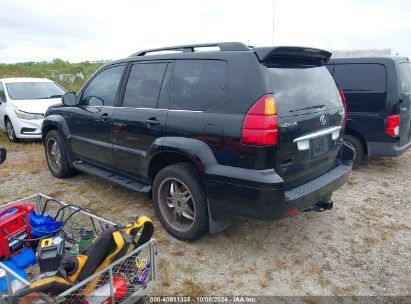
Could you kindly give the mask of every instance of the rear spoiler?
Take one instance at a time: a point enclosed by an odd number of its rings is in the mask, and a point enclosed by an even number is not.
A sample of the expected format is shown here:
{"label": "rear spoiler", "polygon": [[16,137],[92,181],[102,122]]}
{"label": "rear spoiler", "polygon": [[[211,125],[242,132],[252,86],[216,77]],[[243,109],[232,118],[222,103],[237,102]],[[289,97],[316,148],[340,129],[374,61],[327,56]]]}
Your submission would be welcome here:
{"label": "rear spoiler", "polygon": [[282,46],[280,47],[257,47],[253,48],[253,49],[257,56],[260,62],[266,62],[273,58],[280,57],[287,57],[308,59],[312,59],[322,61],[326,64],[330,58],[332,53],[324,50],[312,48],[304,47],[292,47]]}

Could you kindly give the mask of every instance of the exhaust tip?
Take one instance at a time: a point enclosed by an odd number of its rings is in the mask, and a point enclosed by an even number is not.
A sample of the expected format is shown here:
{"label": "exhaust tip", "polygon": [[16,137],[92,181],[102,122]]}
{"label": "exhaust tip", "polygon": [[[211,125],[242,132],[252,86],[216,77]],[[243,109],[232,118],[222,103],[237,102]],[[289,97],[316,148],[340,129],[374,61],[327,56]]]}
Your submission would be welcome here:
{"label": "exhaust tip", "polygon": [[331,200],[326,200],[328,201],[318,203],[315,205],[304,210],[304,212],[314,211],[317,212],[323,212],[327,210],[331,210],[333,207],[333,201]]}

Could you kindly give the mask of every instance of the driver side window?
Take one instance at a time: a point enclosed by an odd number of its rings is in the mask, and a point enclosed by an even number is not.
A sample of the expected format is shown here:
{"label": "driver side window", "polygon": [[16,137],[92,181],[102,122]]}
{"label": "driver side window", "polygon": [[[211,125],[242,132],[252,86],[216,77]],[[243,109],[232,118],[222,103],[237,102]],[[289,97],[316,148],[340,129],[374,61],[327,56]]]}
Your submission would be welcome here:
{"label": "driver side window", "polygon": [[108,68],[99,73],[88,85],[83,92],[80,104],[83,105],[91,105],[89,106],[98,105],[95,99],[101,100],[104,106],[113,106],[116,98],[118,88],[124,69],[124,65]]}

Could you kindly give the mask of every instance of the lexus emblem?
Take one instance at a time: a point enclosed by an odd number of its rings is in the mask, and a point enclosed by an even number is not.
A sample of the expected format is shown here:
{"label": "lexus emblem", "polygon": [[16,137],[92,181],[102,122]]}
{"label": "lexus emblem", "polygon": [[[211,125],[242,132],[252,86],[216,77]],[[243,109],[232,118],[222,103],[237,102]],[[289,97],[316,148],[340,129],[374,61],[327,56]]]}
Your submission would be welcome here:
{"label": "lexus emblem", "polygon": [[325,117],[326,116],[322,115],[320,117],[320,122],[323,127],[326,123],[327,122]]}

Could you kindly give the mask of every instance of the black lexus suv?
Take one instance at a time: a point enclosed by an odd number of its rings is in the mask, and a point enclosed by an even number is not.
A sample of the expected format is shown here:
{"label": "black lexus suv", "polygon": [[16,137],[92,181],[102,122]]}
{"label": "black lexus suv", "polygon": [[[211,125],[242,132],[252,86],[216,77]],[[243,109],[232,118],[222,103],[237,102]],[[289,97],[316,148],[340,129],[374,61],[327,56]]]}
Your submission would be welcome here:
{"label": "black lexus suv", "polygon": [[98,70],[76,94],[68,93],[63,96],[63,104],[51,107],[45,115],[42,132],[48,166],[53,175],[60,178],[70,177],[76,170],[104,178],[109,181],[151,196],[159,219],[167,231],[177,238],[184,240],[195,240],[207,231],[214,232],[223,229],[233,216],[269,220],[280,219],[299,211],[332,209],[331,194],[346,182],[352,167],[353,150],[343,144],[345,109],[334,80],[325,66],[331,54],[323,50],[300,47],[249,47],[241,43],[231,42],[213,44],[191,45],[141,51],[127,58],[108,63]]}

